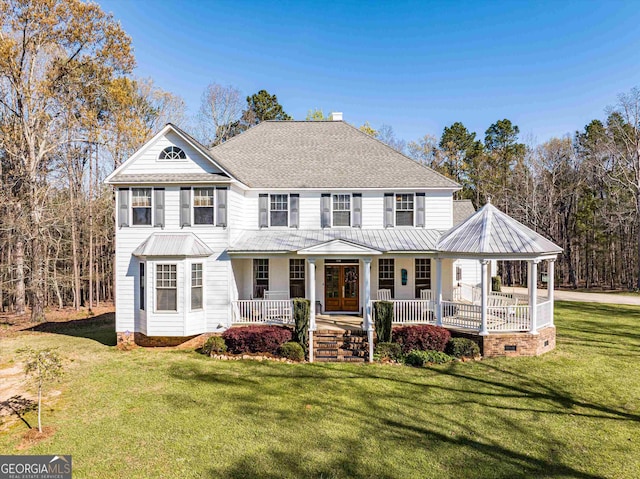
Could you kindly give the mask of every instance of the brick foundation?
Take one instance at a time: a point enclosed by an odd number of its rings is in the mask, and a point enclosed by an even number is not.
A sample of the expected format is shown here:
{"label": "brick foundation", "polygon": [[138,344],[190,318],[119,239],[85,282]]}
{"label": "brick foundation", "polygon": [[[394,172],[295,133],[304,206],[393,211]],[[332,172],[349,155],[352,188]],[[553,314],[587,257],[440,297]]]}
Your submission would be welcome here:
{"label": "brick foundation", "polygon": [[167,336],[150,337],[138,332],[133,333],[129,332],[117,332],[117,345],[121,348],[128,348],[136,346],[149,347],[178,347],[188,349],[196,349],[202,347],[207,338],[217,334],[213,333],[205,333],[197,335],[185,337],[165,337]]}
{"label": "brick foundation", "polygon": [[547,327],[539,330],[537,335],[533,335],[529,333],[511,333],[491,334],[482,337],[482,353],[484,357],[500,357],[539,356],[554,349],[556,345],[556,327]]}

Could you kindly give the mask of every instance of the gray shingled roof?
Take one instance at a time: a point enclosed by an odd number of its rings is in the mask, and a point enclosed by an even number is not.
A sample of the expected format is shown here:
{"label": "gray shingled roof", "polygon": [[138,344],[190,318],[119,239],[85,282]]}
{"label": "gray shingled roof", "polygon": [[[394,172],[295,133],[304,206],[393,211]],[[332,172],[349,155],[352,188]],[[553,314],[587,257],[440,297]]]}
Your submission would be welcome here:
{"label": "gray shingled roof", "polygon": [[544,254],[560,253],[563,249],[542,236],[499,210],[491,204],[488,203],[471,217],[442,236],[436,246],[438,251],[450,253],[500,255],[523,255],[532,256]]}
{"label": "gray shingled roof", "polygon": [[453,200],[453,226],[456,226],[471,216],[476,212],[471,200]]}
{"label": "gray shingled roof", "polygon": [[374,230],[347,229],[301,230],[294,229],[284,230],[269,230],[245,231],[229,248],[229,253],[250,252],[292,252],[307,248],[338,239],[364,246],[384,252],[397,251],[434,251],[437,240],[442,234],[443,230],[415,229],[379,229]]}
{"label": "gray shingled roof", "polygon": [[422,188],[460,188],[457,183],[401,154],[343,121],[266,121],[210,150],[214,159],[245,185],[256,188]]}
{"label": "gray shingled roof", "polygon": [[209,256],[214,253],[211,249],[192,233],[154,233],[131,253],[138,257],[155,256],[173,256],[196,257],[204,257]]}
{"label": "gray shingled roof", "polygon": [[149,183],[158,184],[181,183],[208,183],[227,182],[231,179],[224,174],[202,173],[150,173],[148,174],[116,174],[110,181],[111,183],[130,184],[139,183],[144,184]]}

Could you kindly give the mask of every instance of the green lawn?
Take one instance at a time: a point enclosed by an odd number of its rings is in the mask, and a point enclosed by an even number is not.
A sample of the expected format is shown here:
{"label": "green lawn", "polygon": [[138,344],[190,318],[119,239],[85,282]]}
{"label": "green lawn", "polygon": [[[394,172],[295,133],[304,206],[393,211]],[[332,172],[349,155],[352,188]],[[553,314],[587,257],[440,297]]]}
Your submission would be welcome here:
{"label": "green lawn", "polygon": [[[44,414],[44,422],[57,428],[54,436],[17,454],[72,454],[76,478],[244,478],[345,478],[529,478],[533,477],[600,478],[640,478],[640,308],[610,305],[562,303],[557,306],[558,349],[540,358],[496,359],[418,369],[401,366],[302,364],[215,361],[190,351],[139,349],[125,353],[115,349],[111,324],[50,333],[31,333],[2,341],[0,368],[11,363],[12,350],[28,343],[36,347],[55,345],[70,360],[64,382],[55,386],[63,392]],[[0,452],[14,453],[26,426],[17,424],[0,438]]]}

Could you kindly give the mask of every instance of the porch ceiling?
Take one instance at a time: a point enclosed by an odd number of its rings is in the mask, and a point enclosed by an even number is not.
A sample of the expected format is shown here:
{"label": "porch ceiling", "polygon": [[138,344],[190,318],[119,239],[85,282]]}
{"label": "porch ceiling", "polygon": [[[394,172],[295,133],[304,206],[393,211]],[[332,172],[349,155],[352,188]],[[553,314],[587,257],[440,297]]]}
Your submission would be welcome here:
{"label": "porch ceiling", "polygon": [[418,229],[366,229],[351,228],[347,229],[327,229],[311,230],[293,229],[245,231],[229,248],[229,254],[254,253],[283,253],[311,249],[320,245],[342,240],[343,243],[349,243],[354,247],[365,248],[373,252],[435,252],[435,246],[439,237],[443,234],[444,230]]}

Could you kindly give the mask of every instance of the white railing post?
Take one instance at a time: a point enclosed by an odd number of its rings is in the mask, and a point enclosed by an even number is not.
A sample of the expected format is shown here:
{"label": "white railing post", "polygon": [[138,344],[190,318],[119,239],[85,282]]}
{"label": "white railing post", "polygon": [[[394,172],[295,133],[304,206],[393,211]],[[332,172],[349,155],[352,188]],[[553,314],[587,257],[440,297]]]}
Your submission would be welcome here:
{"label": "white railing post", "polygon": [[487,320],[488,294],[488,281],[487,274],[488,268],[487,268],[489,261],[487,260],[480,260],[481,268],[481,326],[480,330],[479,335],[488,335]]}
{"label": "white railing post", "polygon": [[547,294],[549,305],[548,305],[550,320],[550,326],[553,327],[554,325],[554,269],[555,259],[549,259],[548,262],[548,280],[547,284],[548,290]]}
{"label": "white railing post", "polygon": [[442,326],[442,258],[436,258],[436,309],[435,313],[436,317],[436,325]]}
{"label": "white railing post", "polygon": [[530,319],[530,328],[529,332],[532,334],[538,334],[537,329],[537,268],[538,260],[530,260],[529,263],[529,297]]}
{"label": "white railing post", "polygon": [[316,290],[315,281],[316,277],[315,268],[315,258],[307,258],[308,265],[309,281],[310,316],[309,333],[309,362],[314,363],[314,351],[313,336],[316,329],[316,309],[315,300]]}
{"label": "white railing post", "polygon": [[364,313],[364,325],[367,331],[367,335],[369,348],[369,362],[373,362],[374,347],[373,340],[373,331],[374,329],[372,324],[371,309],[371,258],[363,258],[364,270],[364,292],[365,296]]}

